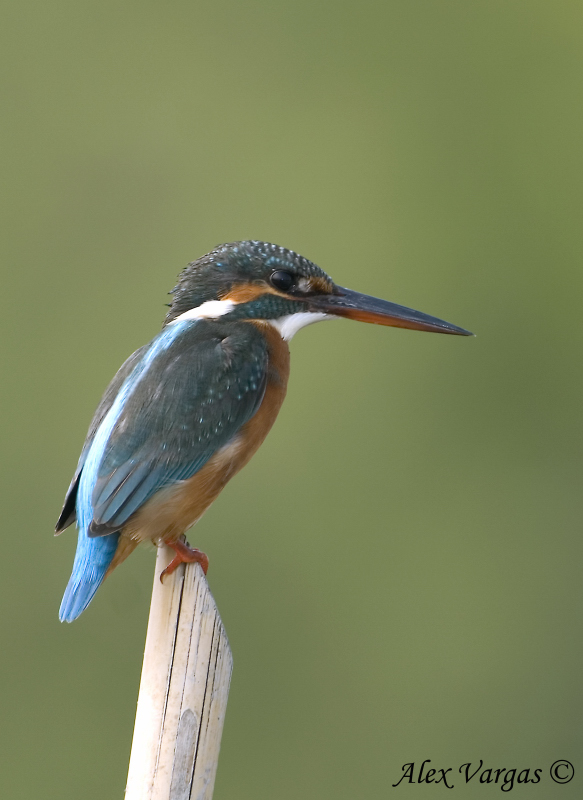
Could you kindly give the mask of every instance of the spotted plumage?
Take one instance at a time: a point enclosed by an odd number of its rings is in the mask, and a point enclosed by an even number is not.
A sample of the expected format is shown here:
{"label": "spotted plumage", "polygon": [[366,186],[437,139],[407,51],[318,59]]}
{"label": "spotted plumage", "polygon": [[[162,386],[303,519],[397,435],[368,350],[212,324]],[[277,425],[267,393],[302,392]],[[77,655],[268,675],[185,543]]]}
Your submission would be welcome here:
{"label": "spotted plumage", "polygon": [[[285,396],[289,372],[288,340],[302,327],[318,320],[342,316],[383,324],[460,334],[468,332],[426,315],[338,287],[319,267],[296,253],[268,243],[249,241],[222,245],[186,267],[173,291],[173,299],[162,331],[148,344],[129,357],[111,382],[94,416],[56,529],[57,533],[76,521],[80,533],[72,574],[61,605],[60,619],[71,622],[86,608],[106,575],[130,554],[139,541],[175,543],[202,515],[231,478],[251,458],[271,428]],[[176,544],[178,561],[189,556],[200,561],[203,555]]]}

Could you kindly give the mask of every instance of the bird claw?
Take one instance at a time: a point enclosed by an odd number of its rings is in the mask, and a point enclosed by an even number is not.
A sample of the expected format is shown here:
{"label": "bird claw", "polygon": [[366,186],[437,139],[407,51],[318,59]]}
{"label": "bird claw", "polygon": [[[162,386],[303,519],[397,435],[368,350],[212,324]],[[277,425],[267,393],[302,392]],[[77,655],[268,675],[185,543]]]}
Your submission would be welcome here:
{"label": "bird claw", "polygon": [[201,551],[195,548],[191,548],[188,544],[181,540],[166,543],[176,552],[176,555],[160,575],[160,581],[164,584],[164,577],[172,573],[183,563],[199,563],[205,575],[207,574],[209,563],[208,557]]}

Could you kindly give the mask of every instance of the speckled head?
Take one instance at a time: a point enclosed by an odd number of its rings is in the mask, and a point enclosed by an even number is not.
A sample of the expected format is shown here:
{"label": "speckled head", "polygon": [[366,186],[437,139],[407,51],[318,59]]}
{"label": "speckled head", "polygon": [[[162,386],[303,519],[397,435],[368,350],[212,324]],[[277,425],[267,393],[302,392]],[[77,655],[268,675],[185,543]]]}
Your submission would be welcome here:
{"label": "speckled head", "polygon": [[295,252],[274,244],[251,240],[218,245],[215,249],[188,265],[181,274],[172,293],[173,300],[166,319],[166,325],[185,318],[204,318],[208,319],[269,321],[278,329],[284,339],[290,339],[298,329],[318,320],[342,317],[385,325],[437,332],[469,335],[467,331],[438,319],[407,308],[337,286],[327,274],[315,264]]}
{"label": "speckled head", "polygon": [[[254,299],[265,294],[287,296],[291,294],[299,300],[302,294],[329,293],[334,292],[334,284],[331,278],[314,263],[295,252],[274,244],[253,240],[218,245],[212,251],[189,264],[180,275],[177,284],[172,292],[173,300],[166,321],[171,321],[185,312],[208,301],[233,299],[237,303]],[[295,276],[294,286],[289,286],[287,292],[283,292],[274,285],[273,276],[277,277],[278,271]]]}

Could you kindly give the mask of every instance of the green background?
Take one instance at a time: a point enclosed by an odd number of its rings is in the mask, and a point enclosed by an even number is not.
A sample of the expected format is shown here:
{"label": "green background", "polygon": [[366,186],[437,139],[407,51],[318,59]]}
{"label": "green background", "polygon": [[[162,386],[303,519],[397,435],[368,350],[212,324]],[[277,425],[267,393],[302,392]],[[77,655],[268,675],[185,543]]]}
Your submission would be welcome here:
{"label": "green background", "polygon": [[[74,530],[54,540],[52,531],[92,413],[106,384],[126,356],[157,333],[179,269],[220,242],[255,237],[293,248],[316,262],[343,285],[432,313],[477,332],[472,340],[342,322],[312,327],[293,340],[289,397],[267,442],[189,537],[211,560],[209,579],[231,641],[236,661],[215,792],[216,800],[430,797],[444,786],[392,785],[407,761],[455,768],[455,798],[500,797],[499,786],[464,784],[456,768],[468,760],[496,768],[543,769],[541,784],[515,787],[512,797],[580,798],[582,782],[582,394],[583,9],[579,0],[463,0],[120,2],[14,1],[4,8],[1,34],[2,290],[2,579],[0,583],[0,796],[12,800],[98,800],[123,796],[154,563],[153,548],[140,550],[107,581],[86,613],[74,625],[60,625],[56,615],[76,549]],[[570,759],[578,772],[569,786],[553,785],[547,771],[556,759]]]}

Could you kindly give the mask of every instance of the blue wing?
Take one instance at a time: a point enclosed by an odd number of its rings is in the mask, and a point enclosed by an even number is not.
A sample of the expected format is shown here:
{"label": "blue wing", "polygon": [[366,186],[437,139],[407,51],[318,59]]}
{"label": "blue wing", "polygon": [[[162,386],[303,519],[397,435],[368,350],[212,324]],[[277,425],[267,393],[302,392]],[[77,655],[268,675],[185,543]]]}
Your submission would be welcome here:
{"label": "blue wing", "polygon": [[216,451],[229,442],[241,427],[257,412],[265,391],[268,363],[267,345],[261,334],[253,324],[199,320],[169,324],[150,345],[135,354],[123,367],[124,375],[118,373],[98,410],[99,421],[92,424],[73,486],[76,496],[76,512],[79,528],[79,541],[73,572],[61,608],[61,619],[72,620],[87,606],[101,582],[114,555],[120,530],[130,517],[160,489],[194,475]]}
{"label": "blue wing", "polygon": [[60,533],[69,526],[76,521],[76,501],[81,471],[85,462],[88,451],[92,443],[96,433],[104,418],[110,409],[121,387],[149,346],[144,346],[133,353],[124,363],[108,386],[97,408],[87,434],[78,463],[77,468],[65,497],[63,507],[55,528],[56,535]]}
{"label": "blue wing", "polygon": [[119,529],[158,490],[175,482],[188,479],[200,469],[216,451],[229,442],[244,423],[254,415],[263,399],[267,373],[267,349],[264,339],[254,326],[241,322],[235,331],[233,323],[193,322],[167,347],[157,352],[145,371],[134,383],[109,435],[97,468],[91,499],[93,515],[89,528],[89,536],[100,536]]}

